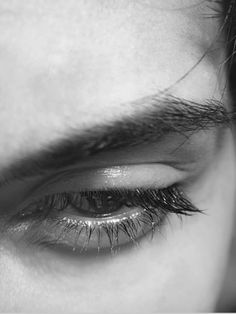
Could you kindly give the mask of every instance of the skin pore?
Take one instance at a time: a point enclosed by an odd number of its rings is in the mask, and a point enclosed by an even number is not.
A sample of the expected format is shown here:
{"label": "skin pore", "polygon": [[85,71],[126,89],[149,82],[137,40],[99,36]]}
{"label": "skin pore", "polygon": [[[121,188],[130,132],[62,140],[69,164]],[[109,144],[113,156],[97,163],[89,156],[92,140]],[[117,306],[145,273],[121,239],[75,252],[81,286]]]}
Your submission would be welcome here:
{"label": "skin pore", "polygon": [[[225,87],[227,79],[222,65],[225,58],[220,19],[206,17],[212,15],[219,4],[206,1],[188,0],[147,1],[115,0],[100,1],[12,0],[0,0],[0,126],[0,167],[1,173],[10,165],[72,134],[79,134],[96,126],[132,116],[149,107],[136,101],[145,97],[166,91],[168,95],[204,104],[209,99],[220,101],[226,109],[230,111],[230,98]],[[156,144],[109,152],[99,156],[94,156],[68,168],[74,175],[71,181],[56,180],[48,187],[43,189],[46,176],[38,176],[20,181],[12,181],[0,188],[1,225],[25,201],[30,200],[31,190],[43,186],[34,193],[39,197],[46,193],[55,193],[87,184],[87,188],[103,186],[149,186],[159,188],[178,183],[195,206],[204,212],[180,219],[175,215],[170,215],[168,220],[154,236],[152,241],[144,238],[139,248],[127,247],[115,256],[105,254],[97,257],[68,253],[60,250],[42,249],[19,240],[17,233],[12,235],[4,234],[0,242],[0,310],[7,312],[132,312],[211,311],[218,296],[226,260],[232,230],[235,184],[235,157],[232,130],[223,128],[198,131],[188,139],[181,135],[169,136]],[[206,51],[208,52],[198,65],[194,66]],[[178,81],[191,69],[189,75]]]}

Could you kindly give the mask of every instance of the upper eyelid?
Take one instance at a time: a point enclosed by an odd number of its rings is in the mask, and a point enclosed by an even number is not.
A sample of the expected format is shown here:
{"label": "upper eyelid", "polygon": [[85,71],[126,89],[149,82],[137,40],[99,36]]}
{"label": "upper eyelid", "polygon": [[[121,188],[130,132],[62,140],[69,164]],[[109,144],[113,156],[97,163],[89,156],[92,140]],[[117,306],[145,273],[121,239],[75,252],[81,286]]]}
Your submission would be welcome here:
{"label": "upper eyelid", "polygon": [[106,168],[92,169],[84,171],[73,169],[58,174],[37,184],[35,188],[31,189],[23,202],[29,202],[29,198],[31,200],[37,199],[49,192],[52,193],[61,193],[65,191],[93,190],[116,188],[134,188],[145,187],[143,188],[153,187],[164,188],[177,182],[185,180],[188,176],[188,172],[180,171],[169,166],[161,164],[139,164],[137,165],[128,165]]}

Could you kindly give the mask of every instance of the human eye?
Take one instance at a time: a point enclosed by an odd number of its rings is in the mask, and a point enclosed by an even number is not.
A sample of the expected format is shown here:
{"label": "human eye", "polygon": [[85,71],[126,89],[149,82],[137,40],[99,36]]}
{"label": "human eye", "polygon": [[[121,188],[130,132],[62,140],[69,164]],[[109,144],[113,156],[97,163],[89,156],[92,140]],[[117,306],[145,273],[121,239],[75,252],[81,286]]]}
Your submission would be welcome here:
{"label": "human eye", "polygon": [[[101,254],[105,252],[114,253],[128,246],[137,247],[143,239],[148,238],[152,239],[155,233],[161,230],[170,215],[175,214],[179,216],[186,215],[191,215],[199,211],[190,201],[178,184],[171,184],[163,187],[152,184],[142,186],[142,178],[139,184],[133,185],[113,182],[99,185],[93,177],[93,171],[88,174],[91,178],[83,179],[86,175],[81,178],[84,184],[74,184],[74,179],[70,180],[64,179],[64,184],[58,188],[54,186],[56,182],[47,184],[35,193],[32,200],[26,200],[8,220],[5,224],[5,234],[16,242],[21,242],[42,248],[54,250],[65,250],[73,253],[84,254],[94,253]],[[107,168],[103,173],[108,173]]]}

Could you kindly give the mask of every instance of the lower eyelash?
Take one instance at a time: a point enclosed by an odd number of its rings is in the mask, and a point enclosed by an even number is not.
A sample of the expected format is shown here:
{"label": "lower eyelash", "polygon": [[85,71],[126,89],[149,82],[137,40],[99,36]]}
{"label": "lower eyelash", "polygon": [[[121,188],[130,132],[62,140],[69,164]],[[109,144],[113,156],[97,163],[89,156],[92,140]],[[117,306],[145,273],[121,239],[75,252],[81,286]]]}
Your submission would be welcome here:
{"label": "lower eyelash", "polygon": [[[68,248],[72,251],[86,252],[95,249],[98,253],[102,249],[108,249],[112,252],[116,247],[116,249],[125,244],[130,243],[134,245],[138,245],[139,240],[145,235],[149,233],[153,236],[156,230],[160,228],[169,213],[174,213],[178,215],[191,215],[201,211],[196,208],[176,186],[173,186],[168,188],[159,190],[152,189],[118,190],[93,191],[74,193],[74,192],[50,195],[46,196],[43,200],[24,209],[17,213],[7,224],[7,229],[16,229],[21,223],[26,223],[26,228],[24,229],[22,239],[27,242],[40,246],[60,247],[64,247]],[[115,216],[102,219],[87,217],[80,217],[76,218],[68,216],[60,217],[58,212],[63,212],[73,200],[78,199],[78,195],[96,195],[96,197],[104,198],[104,195],[115,195],[116,199],[122,198],[127,200],[127,206],[137,208],[136,212],[131,213],[122,218]],[[55,215],[55,207],[57,212],[57,216],[51,214],[53,211]],[[13,230],[10,234],[14,234]]]}
{"label": "lower eyelash", "polygon": [[[55,247],[66,248],[74,252],[79,250],[79,253],[95,250],[99,253],[101,250],[105,252],[106,251],[114,252],[119,250],[121,245],[123,246],[122,242],[132,243],[133,245],[138,246],[139,244],[139,240],[148,233],[143,229],[146,229],[154,235],[155,230],[161,223],[161,217],[158,217],[158,213],[153,214],[148,209],[132,217],[128,217],[118,221],[118,219],[112,219],[108,221],[99,223],[92,223],[88,221],[83,221],[76,220],[66,217],[62,219],[52,219],[48,218],[46,223],[43,221],[33,221],[28,224],[25,233],[21,239],[29,243],[42,247],[53,248]],[[91,247],[89,245],[92,237],[94,237],[96,244]],[[102,246],[100,238],[102,234],[107,237],[104,241]],[[54,230],[60,230],[59,235],[54,234]],[[51,234],[45,234],[45,229],[50,230]],[[87,238],[80,241],[80,237]],[[164,214],[161,215],[164,219]],[[72,232],[72,238],[70,235]]]}
{"label": "lower eyelash", "polygon": [[[100,237],[103,232],[107,237],[109,248],[112,252],[115,247],[119,247],[119,237],[121,233],[127,238],[135,245],[138,245],[138,241],[140,230],[142,230],[144,235],[145,233],[142,226],[147,226],[152,232],[152,237],[154,234],[156,226],[161,225],[161,219],[164,218],[164,214],[159,214],[153,210],[145,209],[141,213],[127,217],[118,221],[118,219],[112,219],[105,222],[97,223],[98,222],[93,223],[85,221],[84,222],[78,221],[74,221],[70,218],[65,218],[59,221],[55,221],[55,227],[64,223],[63,229],[62,233],[67,233],[72,230],[76,230],[76,233],[80,235],[84,230],[87,235],[87,241],[81,250],[87,251],[89,244],[89,242],[93,234],[96,233],[98,251],[100,251]],[[75,251],[77,246],[78,238],[77,238],[72,249]],[[60,239],[56,239],[55,242],[57,244]]]}

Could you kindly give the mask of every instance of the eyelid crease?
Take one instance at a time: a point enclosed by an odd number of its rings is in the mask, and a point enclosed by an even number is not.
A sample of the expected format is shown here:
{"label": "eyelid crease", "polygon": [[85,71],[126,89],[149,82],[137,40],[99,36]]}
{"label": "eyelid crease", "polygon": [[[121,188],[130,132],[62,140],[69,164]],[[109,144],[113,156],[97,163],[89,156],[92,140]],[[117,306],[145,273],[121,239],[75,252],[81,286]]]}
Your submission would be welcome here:
{"label": "eyelid crease", "polygon": [[100,190],[108,190],[114,188],[126,189],[141,188],[152,188],[154,187],[159,189],[164,188],[178,182],[183,181],[187,178],[188,172],[173,168],[171,166],[157,163],[153,163],[149,164],[139,164],[109,167],[110,168],[98,168],[85,170],[75,169],[70,169],[52,176],[42,181],[32,188],[26,196],[22,203],[23,204],[40,197],[48,193],[61,193],[65,191]]}

